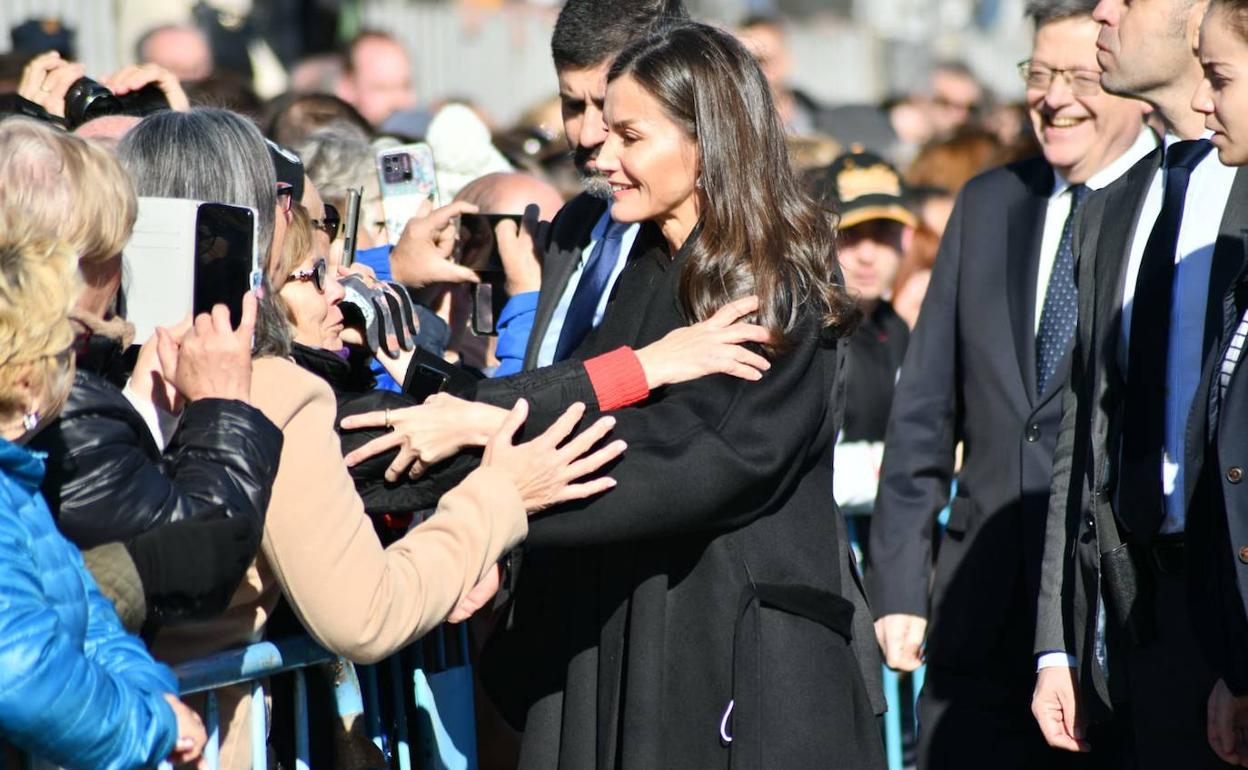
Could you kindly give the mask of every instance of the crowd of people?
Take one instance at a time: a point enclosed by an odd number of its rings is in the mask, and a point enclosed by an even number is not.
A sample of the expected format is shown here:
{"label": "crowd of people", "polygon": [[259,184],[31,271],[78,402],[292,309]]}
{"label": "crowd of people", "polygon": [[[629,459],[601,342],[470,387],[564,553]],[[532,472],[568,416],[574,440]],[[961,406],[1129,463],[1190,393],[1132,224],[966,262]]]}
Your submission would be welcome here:
{"label": "crowd of people", "polygon": [[[1239,0],[1029,0],[1033,48],[1019,52],[1025,102],[999,105],[965,65],[937,64],[927,90],[872,105],[825,106],[787,84],[792,64],[781,19],[755,16],[727,29],[691,20],[680,0],[566,0],[550,38],[558,96],[506,130],[493,125],[487,105],[418,101],[403,45],[377,30],[289,67],[289,91],[261,100],[259,80],[204,23],[157,26],[138,38],[137,63],[105,77],[86,72],[53,24],[21,28],[23,47],[0,63],[0,187],[0,742],[65,768],[122,768],[202,762],[204,702],[180,698],[171,665],[297,630],[349,661],[372,664],[409,646],[443,623],[482,619],[476,668],[491,707],[521,738],[507,765],[525,768],[883,767],[881,662],[902,673],[926,665],[915,752],[918,768],[1248,767],[1248,517],[1238,503],[1245,475],[1239,360],[1248,337],[1248,117],[1248,4]],[[254,702],[249,687],[221,689],[222,768],[250,767]],[[250,275],[227,282],[202,212],[214,206],[244,216]],[[430,155],[437,183],[401,219],[383,157]],[[485,213],[497,264],[468,262],[469,219]],[[175,248],[170,201],[194,202],[191,251]],[[178,318],[164,308],[185,272],[195,311]]]}

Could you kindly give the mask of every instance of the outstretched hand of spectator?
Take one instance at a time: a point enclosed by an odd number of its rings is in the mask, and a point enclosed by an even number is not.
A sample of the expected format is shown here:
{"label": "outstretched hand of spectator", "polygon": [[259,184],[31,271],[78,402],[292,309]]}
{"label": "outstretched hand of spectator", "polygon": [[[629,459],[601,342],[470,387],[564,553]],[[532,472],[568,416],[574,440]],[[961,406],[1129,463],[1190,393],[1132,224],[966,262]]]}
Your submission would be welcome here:
{"label": "outstretched hand of spectator", "polygon": [[508,414],[501,427],[486,445],[481,466],[499,469],[510,476],[530,515],[560,503],[587,498],[606,492],[616,485],[615,479],[605,476],[582,481],[622,455],[628,446],[623,440],[614,441],[597,451],[592,451],[615,427],[614,417],[603,417],[574,437],[568,439],[586,411],[583,403],[572,404],[542,435],[524,444],[513,444],[515,436],[528,417],[528,404],[522,398]]}
{"label": "outstretched hand of spectator", "polygon": [[188,111],[190,107],[189,100],[179,81],[171,72],[157,64],[149,63],[126,67],[100,81],[117,96],[123,96],[153,84],[157,85],[174,111]]}
{"label": "outstretched hand of spectator", "polygon": [[193,763],[196,768],[205,768],[202,756],[207,737],[204,725],[198,714],[183,703],[174,695],[166,693],[164,697],[174,713],[177,722],[178,736],[173,750],[167,758],[173,764],[179,766]]}
{"label": "outstretched hand of spectator", "polygon": [[19,80],[18,94],[24,98],[39,105],[52,115],[61,118],[65,118],[65,96],[72,84],[86,75],[85,68],[82,64],[65,60],[55,50],[37,56],[26,65]]}
{"label": "outstretched hand of spectator", "polygon": [[473,271],[451,261],[458,232],[458,216],[464,213],[477,213],[477,207],[467,202],[457,201],[432,211],[429,203],[423,204],[418,214],[410,219],[390,255],[391,271],[396,280],[410,287],[420,288],[437,283],[476,283],[480,280]]}
{"label": "outstretched hand of spectator", "polygon": [[500,408],[465,400],[443,393],[431,395],[421,405],[348,416],[341,421],[342,430],[366,428],[388,428],[392,431],[370,441],[345,456],[347,466],[354,466],[369,458],[397,448],[399,452],[385,472],[386,481],[395,482],[405,473],[412,478],[417,478],[429,467],[450,457],[466,447],[484,445],[503,422],[506,412]]}
{"label": "outstretched hand of spectator", "polygon": [[759,299],[755,296],[747,296],[728,303],[704,321],[673,330],[661,339],[636,351],[650,389],[692,380],[713,374],[725,374],[751,381],[759,381],[771,365],[763,356],[743,346],[748,343],[771,344],[778,342],[771,331],[764,327],[739,320],[759,310]]}

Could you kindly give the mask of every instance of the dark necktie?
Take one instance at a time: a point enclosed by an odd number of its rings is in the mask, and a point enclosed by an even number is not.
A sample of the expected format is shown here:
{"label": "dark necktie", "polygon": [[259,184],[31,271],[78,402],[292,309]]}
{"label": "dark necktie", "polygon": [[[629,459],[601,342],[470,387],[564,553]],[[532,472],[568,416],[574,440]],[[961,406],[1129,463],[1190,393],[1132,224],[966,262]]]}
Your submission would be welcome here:
{"label": "dark necktie", "polygon": [[1129,331],[1127,375],[1122,423],[1121,474],[1118,492],[1120,517],[1136,535],[1146,535],[1157,531],[1165,515],[1162,475],[1162,461],[1165,445],[1167,361],[1176,251],[1190,174],[1213,146],[1208,140],[1174,142],[1166,151],[1164,196],[1161,210],[1145,247],[1136,283]]}
{"label": "dark necktie", "polygon": [[601,297],[608,281],[618,261],[621,240],[628,226],[610,220],[601,240],[596,244],[584,266],[576,289],[566,314],[554,355],[553,362],[565,360],[577,347],[593,327],[593,320]]}
{"label": "dark necktie", "polygon": [[1073,224],[1076,213],[1089,191],[1084,183],[1070,186],[1071,205],[1070,212],[1065,222],[1046,291],[1035,341],[1036,347],[1036,394],[1043,394],[1059,363],[1065,354],[1076,326],[1078,305],[1073,252]]}

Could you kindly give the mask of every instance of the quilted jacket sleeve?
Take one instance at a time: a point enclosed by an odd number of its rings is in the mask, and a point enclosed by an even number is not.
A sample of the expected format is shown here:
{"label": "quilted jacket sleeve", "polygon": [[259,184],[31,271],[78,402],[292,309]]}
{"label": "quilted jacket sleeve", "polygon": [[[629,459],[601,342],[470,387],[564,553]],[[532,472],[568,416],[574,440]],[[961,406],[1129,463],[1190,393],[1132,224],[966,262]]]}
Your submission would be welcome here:
{"label": "quilted jacket sleeve", "polygon": [[[161,693],[176,689],[170,672],[149,657],[138,640],[125,635],[106,600],[100,595],[79,560],[70,562],[87,586],[88,616],[86,643],[79,645],[77,636],[63,627],[59,614],[51,608],[24,534],[8,512],[0,532],[0,732],[15,745],[69,768],[128,768],[154,765],[170,753],[177,736],[176,720]],[[67,555],[75,550],[61,541]],[[11,501],[0,499],[11,513]]]}
{"label": "quilted jacket sleeve", "polygon": [[[168,448],[161,455],[137,412],[117,389],[93,375],[79,374],[62,417],[40,434],[31,446],[49,453],[48,472],[43,489],[63,533],[82,549],[134,537],[158,525],[226,510],[227,515],[253,518],[261,526],[282,445],[281,432],[255,408],[241,402],[207,398],[189,405]],[[126,506],[116,506],[116,499],[126,499]]]}

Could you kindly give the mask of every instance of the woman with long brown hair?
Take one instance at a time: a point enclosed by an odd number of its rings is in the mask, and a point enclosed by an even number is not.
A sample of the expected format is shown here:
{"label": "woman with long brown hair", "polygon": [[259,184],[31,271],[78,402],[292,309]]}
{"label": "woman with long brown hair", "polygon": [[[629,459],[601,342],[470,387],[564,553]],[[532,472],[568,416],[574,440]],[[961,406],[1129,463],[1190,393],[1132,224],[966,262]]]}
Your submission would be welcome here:
{"label": "woman with long brown hair", "polygon": [[838,348],[857,315],[837,273],[832,226],[818,206],[804,195],[787,161],[784,137],[763,75],[747,52],[729,35],[705,25],[685,23],[641,40],[621,54],[610,70],[605,108],[609,136],[596,161],[612,187],[611,218],[641,223],[641,244],[623,272],[601,325],[568,361],[536,372],[481,384],[477,397],[504,404],[522,394],[535,405],[528,431],[549,421],[572,399],[598,404],[582,361],[626,345],[636,351],[648,382],[674,382],[667,362],[681,362],[679,328],[705,325],[723,307],[746,295],[758,296],[755,322],[771,331],[770,366],[758,382],[716,374],[653,390],[645,404],[616,411],[616,433],[630,450],[609,472],[619,485],[613,495],[566,505],[531,521],[510,627],[487,647],[484,674],[505,711],[524,726],[522,768],[776,767],[877,767],[883,764],[879,733],[848,638],[852,610],[838,568],[843,553],[832,494],[832,445],[838,426]]}

